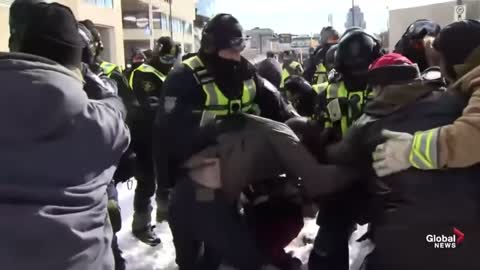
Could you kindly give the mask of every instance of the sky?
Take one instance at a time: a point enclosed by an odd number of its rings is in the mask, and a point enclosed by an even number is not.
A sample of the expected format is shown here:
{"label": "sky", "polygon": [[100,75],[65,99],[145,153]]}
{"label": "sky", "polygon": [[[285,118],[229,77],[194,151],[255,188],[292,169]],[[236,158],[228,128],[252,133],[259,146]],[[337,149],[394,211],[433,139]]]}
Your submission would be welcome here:
{"label": "sky", "polygon": [[[246,30],[256,27],[267,28],[271,28],[277,33],[310,34],[315,33],[319,33],[322,27],[328,25],[328,15],[333,14],[333,26],[342,32],[345,28],[344,25],[346,21],[348,11],[352,4],[352,0],[216,0],[216,9],[217,13],[230,13],[235,16]],[[393,9],[424,5],[442,2],[449,2],[442,0],[355,0],[355,4],[359,6],[364,14],[367,25],[367,31],[373,33],[378,33],[384,31],[388,28],[388,9]]]}

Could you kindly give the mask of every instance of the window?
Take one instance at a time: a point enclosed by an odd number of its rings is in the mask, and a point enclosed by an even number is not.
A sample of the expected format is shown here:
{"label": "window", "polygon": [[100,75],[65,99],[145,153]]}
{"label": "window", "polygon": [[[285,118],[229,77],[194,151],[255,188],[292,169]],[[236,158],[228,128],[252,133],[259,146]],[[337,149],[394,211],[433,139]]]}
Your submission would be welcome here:
{"label": "window", "polygon": [[[146,29],[149,25],[149,18],[148,11],[130,11],[123,13],[123,28],[128,29]],[[153,12],[153,21],[154,29],[160,29],[166,31],[170,31],[170,19],[168,14],[161,12]],[[171,25],[173,32],[178,33],[193,34],[193,27],[192,23],[186,21],[176,17],[173,17],[172,20]]]}
{"label": "window", "polygon": [[7,6],[11,4],[11,2],[12,4],[14,0],[0,0],[0,5],[7,5]]}
{"label": "window", "polygon": [[83,0],[83,2],[103,8],[113,8],[113,0]]}

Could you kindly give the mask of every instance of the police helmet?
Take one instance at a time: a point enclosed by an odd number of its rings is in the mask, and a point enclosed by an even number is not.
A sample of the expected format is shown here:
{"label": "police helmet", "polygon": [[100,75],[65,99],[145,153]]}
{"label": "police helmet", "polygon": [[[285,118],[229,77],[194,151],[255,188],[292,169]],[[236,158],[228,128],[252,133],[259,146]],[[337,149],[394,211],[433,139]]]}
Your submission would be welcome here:
{"label": "police helmet", "polygon": [[180,46],[174,43],[174,41],[169,37],[165,36],[159,38],[153,51],[153,55],[159,57],[160,62],[164,64],[170,65],[174,63],[177,59],[180,53]]}
{"label": "police helmet", "polygon": [[95,45],[94,43],[94,39],[90,31],[83,24],[79,23],[78,24],[78,31],[81,38],[84,44],[82,55],[82,62],[89,64],[93,64],[95,59],[96,51]]}
{"label": "police helmet", "polygon": [[92,21],[87,19],[87,20],[80,21],[79,23],[85,26],[90,32],[93,39],[93,42],[95,50],[95,56],[99,56],[104,49],[104,47],[103,43],[101,39],[101,35],[100,33]]}
{"label": "police helmet", "polygon": [[324,64],[327,70],[329,71],[335,68],[335,61],[336,53],[338,49],[338,44],[335,44],[329,48],[325,55],[324,62]]}
{"label": "police helmet", "polygon": [[368,71],[368,68],[371,63],[382,55],[381,44],[376,38],[363,31],[351,31],[340,40],[335,58],[335,69],[341,73],[346,74],[353,72]]}
{"label": "police helmet", "polygon": [[246,46],[246,42],[247,38],[243,36],[243,29],[237,19],[230,14],[226,14],[222,13],[215,16],[207,23],[202,32],[201,47],[202,51],[208,54],[212,54],[224,49],[233,49],[239,51],[243,51]]}
{"label": "police helmet", "polygon": [[353,27],[351,27],[345,30],[346,31],[342,34],[341,38],[345,37],[348,34],[355,31],[363,31],[362,28],[355,26]]}

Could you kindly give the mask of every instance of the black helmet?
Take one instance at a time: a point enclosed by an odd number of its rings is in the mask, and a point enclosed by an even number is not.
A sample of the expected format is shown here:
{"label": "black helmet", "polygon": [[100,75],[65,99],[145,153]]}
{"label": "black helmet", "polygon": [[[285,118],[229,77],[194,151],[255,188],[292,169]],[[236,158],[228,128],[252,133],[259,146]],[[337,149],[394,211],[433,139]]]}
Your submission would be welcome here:
{"label": "black helmet", "polygon": [[367,72],[370,64],[375,60],[382,55],[380,42],[374,37],[363,31],[352,31],[342,38],[339,43],[335,58],[335,69],[341,73],[346,74],[353,72]]}
{"label": "black helmet", "polygon": [[363,31],[362,28],[355,26],[353,27],[351,27],[345,30],[346,31],[342,34],[341,38],[345,37],[348,34],[354,31]]}
{"label": "black helmet", "polygon": [[82,62],[83,62],[90,65],[94,63],[96,54],[96,51],[94,39],[91,33],[84,24],[78,23],[78,31],[82,40],[84,44],[84,46],[82,54]]}
{"label": "black helmet", "polygon": [[325,55],[324,62],[324,64],[327,70],[329,71],[335,68],[335,61],[336,53],[338,49],[338,44],[335,44],[329,48]]}
{"label": "black helmet", "polygon": [[87,20],[80,21],[79,23],[83,25],[89,30],[92,37],[95,50],[95,57],[99,56],[104,49],[104,47],[103,43],[101,39],[101,35],[100,33],[92,21],[87,19]]}
{"label": "black helmet", "polygon": [[426,36],[431,36],[435,37],[439,34],[441,29],[440,25],[430,20],[424,19],[419,19],[421,20],[417,20],[411,24],[409,26],[406,30],[402,37],[402,38],[406,38],[411,40],[416,39],[422,39]]}
{"label": "black helmet", "polygon": [[423,43],[423,39],[427,36],[435,37],[439,34],[441,29],[440,25],[430,20],[421,19],[416,21],[409,25],[402,37],[395,46],[394,52],[399,53],[405,56],[413,61],[419,65],[420,70],[424,70],[429,67],[426,59],[425,50]]}
{"label": "black helmet", "polygon": [[173,40],[169,37],[165,36],[159,38],[153,51],[153,56],[158,56],[161,63],[170,65],[174,63],[180,53],[180,47],[175,44]]}
{"label": "black helmet", "polygon": [[299,114],[303,116],[309,116],[313,115],[314,102],[316,94],[312,87],[305,78],[296,75],[292,75],[286,79],[285,84],[285,88],[287,92],[287,96],[290,101]]}
{"label": "black helmet", "polygon": [[333,27],[329,26],[322,28],[320,35],[320,45],[324,45],[323,46],[329,43],[329,40],[337,40],[333,43],[336,44],[339,38],[339,33]]}
{"label": "black helmet", "polygon": [[209,21],[204,28],[202,33],[201,48],[203,52],[211,54],[223,49],[228,49],[230,48],[241,51],[246,47],[245,40],[243,36],[243,29],[242,27],[236,18],[229,14],[218,14]]}

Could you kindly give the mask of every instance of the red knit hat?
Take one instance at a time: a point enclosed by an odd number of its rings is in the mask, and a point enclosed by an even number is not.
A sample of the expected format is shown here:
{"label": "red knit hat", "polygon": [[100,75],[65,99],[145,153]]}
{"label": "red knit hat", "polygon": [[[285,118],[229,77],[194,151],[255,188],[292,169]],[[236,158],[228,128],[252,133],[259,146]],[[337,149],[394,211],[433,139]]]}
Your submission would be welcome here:
{"label": "red knit hat", "polygon": [[421,76],[418,65],[414,63],[406,57],[400,54],[396,53],[390,53],[381,57],[376,60],[370,65],[368,77],[369,77],[369,83],[372,85],[383,85],[396,84],[410,81],[421,78]]}

